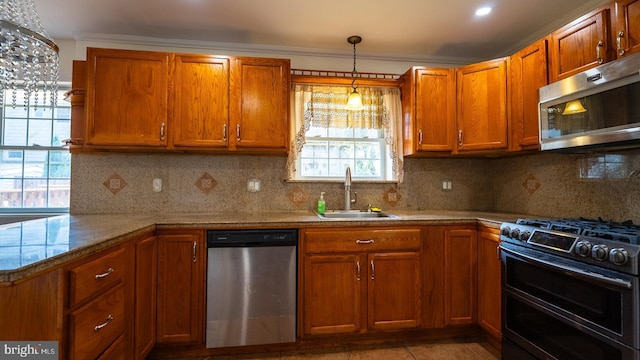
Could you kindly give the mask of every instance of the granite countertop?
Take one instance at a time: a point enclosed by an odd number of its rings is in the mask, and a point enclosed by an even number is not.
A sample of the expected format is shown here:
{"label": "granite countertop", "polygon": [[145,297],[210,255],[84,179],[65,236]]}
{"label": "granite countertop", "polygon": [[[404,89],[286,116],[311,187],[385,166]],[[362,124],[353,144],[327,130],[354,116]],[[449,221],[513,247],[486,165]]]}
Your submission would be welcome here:
{"label": "granite countertop", "polygon": [[312,212],[307,210],[287,212],[216,213],[153,214],[149,215],[121,214],[65,215],[8,224],[0,225],[0,283],[17,281],[47,270],[131,238],[156,229],[171,228],[220,228],[267,227],[299,227],[312,226],[316,227],[339,226],[414,225],[462,223],[474,223],[479,222],[497,226],[503,221],[512,221],[522,216],[500,213],[460,211],[393,211],[394,218],[356,219],[321,219]]}

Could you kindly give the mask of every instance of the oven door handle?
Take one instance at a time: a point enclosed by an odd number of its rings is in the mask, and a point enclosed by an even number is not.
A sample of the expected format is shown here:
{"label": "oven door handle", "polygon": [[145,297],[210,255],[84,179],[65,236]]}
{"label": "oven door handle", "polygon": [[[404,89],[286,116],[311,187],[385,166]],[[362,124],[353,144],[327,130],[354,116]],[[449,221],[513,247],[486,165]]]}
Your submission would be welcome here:
{"label": "oven door handle", "polygon": [[630,289],[634,286],[631,282],[623,279],[608,277],[600,274],[561,264],[551,262],[520,253],[517,253],[501,247],[501,251],[509,253],[514,256],[523,258],[535,263],[539,263],[549,268],[563,270],[574,274],[580,277],[593,280],[595,279],[613,286]]}

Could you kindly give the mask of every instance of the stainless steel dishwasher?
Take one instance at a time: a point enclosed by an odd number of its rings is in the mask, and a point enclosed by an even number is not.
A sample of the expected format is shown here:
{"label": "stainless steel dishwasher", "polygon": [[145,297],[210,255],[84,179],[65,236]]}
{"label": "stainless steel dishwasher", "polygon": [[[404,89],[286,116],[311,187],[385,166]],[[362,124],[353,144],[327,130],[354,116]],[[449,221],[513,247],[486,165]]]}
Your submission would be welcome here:
{"label": "stainless steel dishwasher", "polygon": [[208,258],[207,263],[207,277],[206,348],[296,342],[297,256],[297,229],[268,229],[262,230],[207,231]]}

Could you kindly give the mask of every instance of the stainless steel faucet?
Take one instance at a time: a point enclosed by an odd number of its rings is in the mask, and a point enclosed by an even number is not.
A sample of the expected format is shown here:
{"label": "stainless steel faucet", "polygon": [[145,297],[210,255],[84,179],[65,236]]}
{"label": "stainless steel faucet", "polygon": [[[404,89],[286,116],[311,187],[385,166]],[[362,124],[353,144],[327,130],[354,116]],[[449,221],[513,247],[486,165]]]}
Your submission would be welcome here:
{"label": "stainless steel faucet", "polygon": [[351,176],[350,167],[346,167],[345,183],[344,181],[345,189],[345,193],[344,204],[345,202],[344,210],[350,210],[351,208],[351,204],[355,203],[357,199],[357,197],[356,199],[357,193],[354,192],[354,199],[351,199],[351,187],[352,181]]}

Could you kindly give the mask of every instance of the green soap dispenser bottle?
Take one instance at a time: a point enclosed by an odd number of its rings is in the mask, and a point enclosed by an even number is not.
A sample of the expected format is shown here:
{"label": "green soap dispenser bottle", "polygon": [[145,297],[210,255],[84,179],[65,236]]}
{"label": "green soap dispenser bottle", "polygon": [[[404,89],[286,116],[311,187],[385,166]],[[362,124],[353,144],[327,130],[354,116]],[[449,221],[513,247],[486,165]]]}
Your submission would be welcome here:
{"label": "green soap dispenser bottle", "polygon": [[326,206],[324,196],[325,192],[321,192],[320,198],[319,199],[317,203],[317,212],[320,214],[324,214],[326,209]]}

